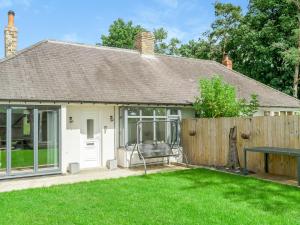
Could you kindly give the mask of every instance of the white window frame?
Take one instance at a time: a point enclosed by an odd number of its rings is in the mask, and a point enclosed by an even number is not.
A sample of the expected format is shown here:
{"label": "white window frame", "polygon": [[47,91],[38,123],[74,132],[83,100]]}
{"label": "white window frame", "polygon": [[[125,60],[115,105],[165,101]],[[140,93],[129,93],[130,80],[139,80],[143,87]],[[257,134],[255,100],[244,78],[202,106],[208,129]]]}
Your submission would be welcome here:
{"label": "white window frame", "polygon": [[[153,115],[151,116],[143,116],[142,114],[143,108],[148,108],[146,107],[135,107],[139,109],[139,111],[138,115],[132,116],[128,115],[128,110],[132,107],[125,107],[124,110],[124,137],[124,145],[128,145],[128,119],[139,119],[140,122],[144,119],[153,119],[153,141],[157,140],[156,133],[156,125],[155,121],[160,120],[170,120],[175,119],[181,121],[181,110],[177,108],[177,115],[173,114],[172,116],[171,113],[171,108],[165,108],[166,112],[166,116],[157,116],[156,114],[156,110],[154,109],[160,108],[164,108],[162,107],[150,107],[153,111]],[[166,134],[165,133],[166,141],[165,139],[166,142],[169,137],[170,131],[170,126],[167,126],[165,130]],[[180,126],[178,126],[178,135],[180,138]],[[140,134],[141,140],[142,142],[142,127],[140,130]]]}

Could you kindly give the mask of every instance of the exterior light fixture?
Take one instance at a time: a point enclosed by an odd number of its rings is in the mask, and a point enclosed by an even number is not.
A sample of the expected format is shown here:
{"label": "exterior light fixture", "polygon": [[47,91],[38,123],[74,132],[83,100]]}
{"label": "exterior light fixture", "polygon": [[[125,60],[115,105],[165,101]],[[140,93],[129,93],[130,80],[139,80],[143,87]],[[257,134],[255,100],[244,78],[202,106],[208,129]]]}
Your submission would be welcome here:
{"label": "exterior light fixture", "polygon": [[70,115],[69,119],[69,123],[73,123],[74,121],[72,117]]}
{"label": "exterior light fixture", "polygon": [[110,121],[113,122],[114,120],[113,116],[111,115],[110,117]]}

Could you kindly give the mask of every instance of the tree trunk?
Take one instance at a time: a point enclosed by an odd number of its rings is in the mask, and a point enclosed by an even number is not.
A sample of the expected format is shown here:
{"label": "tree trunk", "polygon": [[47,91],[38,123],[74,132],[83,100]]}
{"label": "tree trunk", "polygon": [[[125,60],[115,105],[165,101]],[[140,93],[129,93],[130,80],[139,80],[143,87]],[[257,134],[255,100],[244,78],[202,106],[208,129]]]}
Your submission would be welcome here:
{"label": "tree trunk", "polygon": [[[299,77],[299,59],[298,59],[297,58],[297,63],[296,63],[294,71],[295,71],[294,74],[293,92],[293,96],[296,98],[298,98],[298,93]],[[298,51],[298,55],[300,51],[300,14],[299,12],[297,16],[298,18],[298,47],[297,45]],[[298,3],[297,8],[298,6],[298,10],[300,10],[300,6]],[[298,57],[299,58],[299,55]]]}
{"label": "tree trunk", "polygon": [[238,155],[237,146],[237,128],[236,126],[232,128],[230,128],[229,139],[229,151],[227,167],[231,168],[232,169],[236,169],[240,168],[240,164]]}
{"label": "tree trunk", "polygon": [[299,75],[299,63],[296,63],[295,68],[294,76],[293,91],[293,96],[296,98],[298,98],[298,91]]}

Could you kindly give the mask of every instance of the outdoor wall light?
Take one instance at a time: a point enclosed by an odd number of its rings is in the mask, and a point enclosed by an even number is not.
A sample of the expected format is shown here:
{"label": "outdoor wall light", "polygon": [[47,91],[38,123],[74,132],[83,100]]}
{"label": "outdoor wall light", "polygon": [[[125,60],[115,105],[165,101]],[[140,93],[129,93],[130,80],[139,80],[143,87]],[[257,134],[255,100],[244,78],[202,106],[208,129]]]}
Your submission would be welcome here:
{"label": "outdoor wall light", "polygon": [[69,123],[73,123],[74,122],[72,117],[70,115],[69,119]]}
{"label": "outdoor wall light", "polygon": [[111,115],[110,117],[110,121],[113,122],[114,120],[113,116]]}

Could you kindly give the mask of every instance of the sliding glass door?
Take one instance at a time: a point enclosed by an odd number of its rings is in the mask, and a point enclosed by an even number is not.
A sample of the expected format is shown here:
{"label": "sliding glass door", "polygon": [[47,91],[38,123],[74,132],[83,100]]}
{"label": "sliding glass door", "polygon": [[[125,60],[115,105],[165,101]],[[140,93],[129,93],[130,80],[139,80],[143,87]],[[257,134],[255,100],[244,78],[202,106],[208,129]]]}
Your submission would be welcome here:
{"label": "sliding glass door", "polygon": [[6,113],[6,107],[0,106],[0,177],[5,176],[6,174],[6,168],[7,164],[6,161],[7,157],[6,140],[6,129],[7,131],[6,122],[7,118]]}
{"label": "sliding glass door", "polygon": [[59,107],[55,106],[0,106],[0,177],[13,176],[23,176],[33,174],[51,173],[53,171],[59,171],[60,167],[59,128]]}
{"label": "sliding glass door", "polygon": [[33,107],[12,107],[11,112],[11,145],[10,143],[11,151],[11,174],[22,173],[29,173],[33,172],[34,168],[34,142],[33,138],[34,130],[34,122]]}
{"label": "sliding glass door", "polygon": [[59,166],[59,154],[58,131],[58,110],[44,109],[39,109],[38,128],[38,170],[58,168]]}

